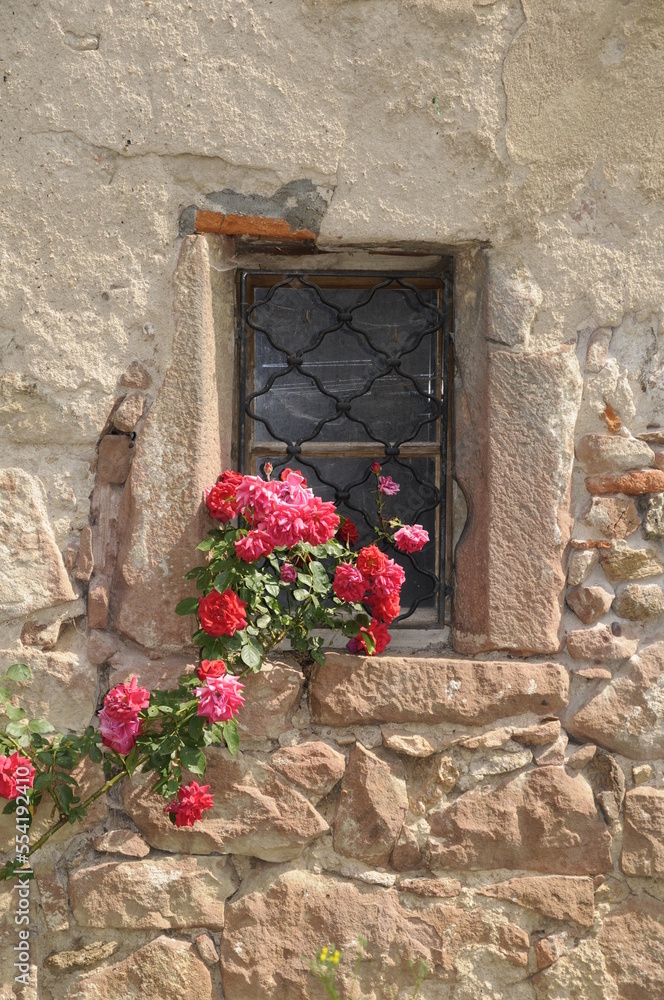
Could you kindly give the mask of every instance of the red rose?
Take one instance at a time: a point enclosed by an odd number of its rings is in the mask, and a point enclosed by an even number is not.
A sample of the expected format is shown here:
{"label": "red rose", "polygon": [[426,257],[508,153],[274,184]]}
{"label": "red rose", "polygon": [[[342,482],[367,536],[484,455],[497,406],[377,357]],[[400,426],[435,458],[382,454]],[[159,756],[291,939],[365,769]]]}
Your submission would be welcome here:
{"label": "red rose", "polygon": [[[362,627],[359,635],[348,642],[347,647],[351,653],[363,653],[368,655],[376,655],[382,653],[390,642],[391,637],[385,624],[379,622],[374,618],[368,628]],[[369,635],[373,638],[375,645],[374,651],[370,654],[368,653],[364,638],[365,633]]]}
{"label": "red rose", "polygon": [[344,543],[350,546],[355,544],[358,540],[359,536],[358,531],[354,523],[348,519],[343,519],[341,524],[337,532],[337,537]]}
{"label": "red rose", "polygon": [[214,805],[213,794],[208,794],[210,785],[200,786],[193,780],[188,786],[181,786],[177,794],[177,798],[166,806],[165,812],[173,818],[175,826],[180,827],[184,826],[191,827],[197,820],[201,819],[203,811],[210,809]]}
{"label": "red rose", "polygon": [[333,584],[333,590],[337,597],[344,601],[352,603],[361,601],[367,589],[367,582],[359,569],[355,566],[349,563],[341,563],[336,568]]}
{"label": "red rose", "polygon": [[383,571],[388,566],[388,557],[378,549],[376,545],[370,545],[362,548],[359,553],[357,561],[357,566],[364,575],[370,578]]}
{"label": "red rose", "polygon": [[215,636],[226,635],[231,636],[246,627],[247,621],[245,616],[246,602],[241,601],[237,595],[231,589],[227,589],[223,593],[213,590],[206,596],[199,600],[198,613],[201,626],[208,635]]}
{"label": "red rose", "polygon": [[225,470],[218,479],[216,486],[222,499],[229,500],[235,497],[237,488],[242,482],[244,477],[239,473],[232,470]]}
{"label": "red rose", "polygon": [[366,602],[375,618],[388,624],[400,615],[400,600],[398,592],[385,595],[371,594],[367,597]]}
{"label": "red rose", "polygon": [[226,523],[230,521],[235,517],[237,512],[235,503],[227,500],[222,489],[218,485],[214,485],[210,490],[206,491],[205,500],[209,512],[212,517],[222,523]]}
{"label": "red rose", "polygon": [[200,680],[204,682],[209,677],[217,678],[225,676],[226,671],[226,666],[223,660],[203,660],[196,670],[197,675]]}

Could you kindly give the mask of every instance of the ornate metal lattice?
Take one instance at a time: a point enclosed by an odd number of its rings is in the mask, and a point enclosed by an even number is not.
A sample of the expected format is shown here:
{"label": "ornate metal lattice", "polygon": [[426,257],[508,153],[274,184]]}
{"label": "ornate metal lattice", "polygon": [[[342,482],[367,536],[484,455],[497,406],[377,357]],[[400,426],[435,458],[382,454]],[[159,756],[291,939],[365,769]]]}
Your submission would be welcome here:
{"label": "ornate metal lattice", "polygon": [[372,539],[375,480],[370,467],[375,458],[402,488],[393,508],[405,522],[424,524],[434,543],[415,555],[393,554],[407,571],[399,623],[433,626],[444,621],[446,557],[449,333],[451,309],[451,274],[428,275],[292,272],[279,274],[248,271],[241,274],[240,381],[240,469],[255,472],[269,460],[277,472],[286,465],[302,468],[311,486],[326,499],[335,499],[341,512],[356,523],[363,543]]}

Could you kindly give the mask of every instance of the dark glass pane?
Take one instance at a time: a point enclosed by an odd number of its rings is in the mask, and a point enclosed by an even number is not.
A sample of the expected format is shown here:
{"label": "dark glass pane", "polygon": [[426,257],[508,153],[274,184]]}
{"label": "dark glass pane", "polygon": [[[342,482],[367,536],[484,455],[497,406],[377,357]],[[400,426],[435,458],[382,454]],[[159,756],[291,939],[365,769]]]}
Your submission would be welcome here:
{"label": "dark glass pane", "polygon": [[[251,413],[257,418],[255,440],[360,442],[375,439],[389,444],[406,441],[435,442],[436,421],[440,414],[437,360],[439,338],[436,290],[379,289],[372,294],[366,289],[323,289],[320,294],[337,308],[322,304],[313,290],[304,288],[259,289],[255,290],[256,307],[250,313],[251,322],[259,328],[254,335],[253,393],[259,393],[251,402]],[[298,370],[289,369],[288,355],[302,358]],[[340,316],[351,318],[340,327]]]}

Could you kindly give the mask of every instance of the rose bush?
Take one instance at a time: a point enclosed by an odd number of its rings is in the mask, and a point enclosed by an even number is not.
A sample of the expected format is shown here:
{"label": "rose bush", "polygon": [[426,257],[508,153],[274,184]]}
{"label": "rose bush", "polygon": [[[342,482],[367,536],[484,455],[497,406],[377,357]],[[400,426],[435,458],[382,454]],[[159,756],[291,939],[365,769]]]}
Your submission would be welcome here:
{"label": "rose bush", "polygon": [[[371,469],[376,479],[377,521],[375,542],[356,549],[359,536],[355,524],[339,515],[334,504],[316,497],[299,470],[285,469],[275,481],[267,464],[267,479],[226,470],[205,494],[206,506],[217,524],[197,547],[208,558],[188,574],[201,594],[181,601],[175,612],[197,617],[193,643],[200,648],[201,661],[196,671],[182,676],[175,690],[146,690],[135,677],[107,692],[97,726],[89,726],[81,737],[57,733],[47,720],[27,718],[6,684],[24,684],[31,678],[27,665],[15,664],[7,672],[0,696],[8,722],[0,733],[0,797],[8,800],[4,813],[17,812],[17,829],[25,835],[42,800],[49,797],[56,817],[50,828],[32,845],[22,843],[16,857],[0,868],[0,877],[8,878],[24,867],[27,858],[65,824],[83,820],[90,805],[122,779],[137,772],[154,772],[152,791],[168,799],[165,810],[176,827],[190,826],[213,806],[213,791],[194,780],[185,783],[185,775],[205,775],[205,747],[222,743],[235,755],[239,744],[236,716],[244,703],[242,675],[260,670],[266,655],[286,639],[295,650],[323,663],[323,634],[341,632],[347,637],[349,650],[370,656],[383,652],[391,640],[388,625],[398,617],[405,572],[383,549],[390,546],[408,553],[420,550],[429,539],[423,527],[385,518],[385,498],[397,496],[400,487],[374,462]],[[91,795],[82,800],[78,778],[85,758],[102,767],[101,783]]]}

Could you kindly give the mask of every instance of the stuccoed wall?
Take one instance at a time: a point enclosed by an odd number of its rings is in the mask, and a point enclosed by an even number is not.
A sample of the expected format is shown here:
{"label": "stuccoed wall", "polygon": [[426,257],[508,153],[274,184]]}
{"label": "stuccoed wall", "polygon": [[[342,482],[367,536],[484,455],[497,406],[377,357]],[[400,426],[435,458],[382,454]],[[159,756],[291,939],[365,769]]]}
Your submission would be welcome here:
{"label": "stuccoed wall", "polygon": [[[160,565],[179,573],[190,548],[160,562],[176,491],[194,507],[200,486],[228,456],[228,367],[206,350],[229,307],[231,247],[191,236],[193,208],[279,216],[317,233],[319,246],[455,253],[459,258],[458,316],[480,316],[491,361],[468,338],[459,342],[460,400],[483,414],[477,453],[459,451],[459,475],[474,511],[459,553],[459,574],[491,582],[480,630],[473,601],[458,605],[456,643],[447,660],[383,659],[368,680],[363,661],[331,659],[308,689],[293,663],[277,663],[254,685],[239,765],[211,753],[210,778],[218,794],[218,814],[194,832],[177,834],[135,789],[96,809],[83,832],[59,841],[40,859],[32,905],[36,967],[25,998],[175,997],[196,1000],[315,996],[302,961],[327,938],[349,947],[359,933],[370,940],[364,991],[378,998],[409,984],[408,958],[421,953],[436,969],[421,995],[438,1000],[617,1000],[664,996],[664,796],[662,764],[662,528],[664,392],[661,357],[664,140],[660,126],[664,16],[657,0],[332,2],[84,3],[5,2],[0,15],[0,133],[2,137],[0,273],[0,646],[4,665],[21,659],[35,670],[29,705],[67,730],[84,727],[107,686],[135,671],[149,684],[174,676],[188,657],[169,605],[141,621],[131,597]],[[546,404],[554,462],[543,494],[563,507],[524,538],[509,529],[523,515],[523,481],[509,479],[508,405],[526,413],[518,392],[495,393],[490,371],[541,379],[556,361]],[[542,555],[541,593],[528,575],[534,627],[509,610],[519,598],[518,559],[527,551]],[[483,435],[492,442],[489,514],[505,534],[478,535]],[[10,963],[15,938],[12,896],[3,891],[0,955]],[[567,608],[556,650],[570,508],[575,517]],[[523,419],[513,442],[513,469],[537,467]],[[565,459],[574,426],[578,460],[569,501]],[[0,998],[14,996],[3,964]],[[208,420],[213,384],[218,424]],[[465,277],[484,275],[485,291]]]}

